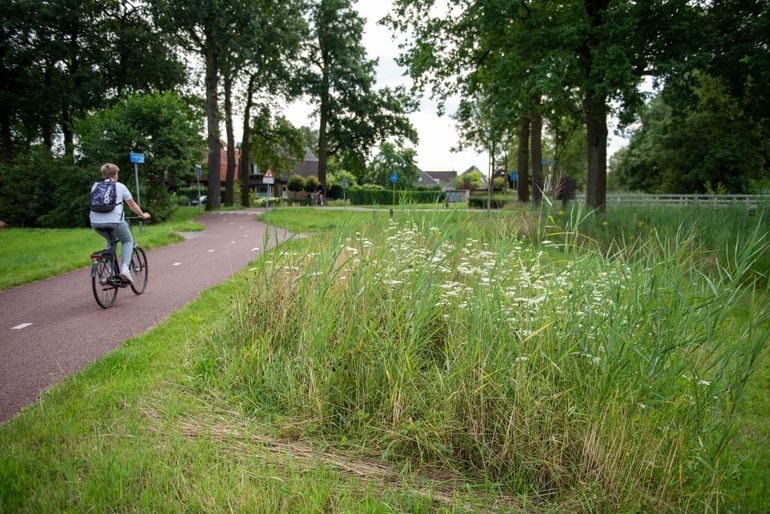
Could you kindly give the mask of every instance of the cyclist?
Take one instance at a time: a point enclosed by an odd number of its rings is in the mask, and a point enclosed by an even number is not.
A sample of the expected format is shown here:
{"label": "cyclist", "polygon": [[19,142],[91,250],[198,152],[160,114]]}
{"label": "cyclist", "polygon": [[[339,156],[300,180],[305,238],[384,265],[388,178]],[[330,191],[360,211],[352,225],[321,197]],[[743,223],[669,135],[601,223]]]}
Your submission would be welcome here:
{"label": "cyclist", "polygon": [[[122,245],[121,253],[122,261],[120,272],[120,276],[125,282],[133,283],[129,265],[132,255],[134,243],[132,235],[128,225],[123,216],[123,202],[125,202],[136,215],[144,219],[148,219],[152,216],[148,212],[143,212],[139,205],[134,201],[131,194],[126,186],[118,181],[119,167],[112,163],[106,163],[101,167],[102,181],[109,186],[114,186],[114,208],[107,212],[94,212],[93,207],[93,199],[89,217],[92,228],[107,240],[107,248],[110,249],[110,234],[106,229],[111,229],[113,235]],[[91,190],[92,194],[101,185],[97,182],[93,184]]]}

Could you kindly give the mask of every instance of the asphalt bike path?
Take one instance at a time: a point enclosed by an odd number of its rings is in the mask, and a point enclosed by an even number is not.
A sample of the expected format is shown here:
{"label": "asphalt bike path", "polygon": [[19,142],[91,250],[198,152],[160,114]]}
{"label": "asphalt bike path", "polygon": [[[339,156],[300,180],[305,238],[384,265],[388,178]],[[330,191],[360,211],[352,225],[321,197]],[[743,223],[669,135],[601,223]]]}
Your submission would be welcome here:
{"label": "asphalt bike path", "polygon": [[[125,340],[143,333],[198,296],[200,292],[225,280],[264,252],[265,234],[269,234],[268,249],[292,236],[287,231],[257,221],[257,215],[265,211],[245,210],[207,214],[198,219],[207,227],[205,231],[183,242],[147,252],[148,266],[148,285],[143,295],[135,295],[130,288],[120,289],[115,304],[106,311],[96,304],[91,288],[90,267],[0,292],[0,422],[10,419],[25,406],[33,402],[49,387],[121,345]],[[142,241],[138,226],[131,226],[134,237],[140,246]],[[84,265],[89,262],[89,252],[83,252]]]}

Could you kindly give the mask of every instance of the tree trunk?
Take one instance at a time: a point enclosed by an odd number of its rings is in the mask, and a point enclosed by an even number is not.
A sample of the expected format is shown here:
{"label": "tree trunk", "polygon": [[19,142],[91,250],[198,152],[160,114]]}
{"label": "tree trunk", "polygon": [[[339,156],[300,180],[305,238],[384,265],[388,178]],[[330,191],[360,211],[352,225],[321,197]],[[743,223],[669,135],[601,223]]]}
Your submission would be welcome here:
{"label": "tree trunk", "polygon": [[225,98],[225,117],[227,140],[227,160],[226,175],[225,198],[224,202],[226,206],[232,206],[234,202],[234,192],[235,170],[236,165],[235,158],[235,146],[232,113],[232,73],[229,71],[224,74]]}
{"label": "tree trunk", "polygon": [[532,198],[535,205],[541,204],[543,193],[542,149],[542,117],[540,113],[534,111],[530,113],[531,127],[531,131],[530,135],[531,141],[532,186]]}
{"label": "tree trunk", "polygon": [[205,78],[207,106],[208,154],[208,168],[207,172],[208,178],[206,210],[214,210],[220,207],[220,151],[218,117],[218,59],[217,50],[212,37],[208,34],[206,42],[205,54],[206,62]]}
{"label": "tree trunk", "polygon": [[493,138],[491,143],[490,162],[489,161],[490,167],[488,189],[487,207],[488,213],[491,212],[491,205],[493,193],[493,185],[495,166],[495,143]]}
{"label": "tree trunk", "polygon": [[[330,87],[329,80],[329,67],[326,55],[324,53],[323,58],[322,78],[321,83],[319,142],[319,150],[318,179],[324,191],[326,187],[326,179],[328,156],[328,144],[327,131],[330,106],[329,91]],[[321,47],[323,49],[323,41],[320,41]]]}
{"label": "tree trunk", "polygon": [[13,142],[11,130],[11,119],[9,110],[4,103],[0,107],[0,139],[2,146],[2,161],[9,163],[13,161],[14,152],[13,147]]}
{"label": "tree trunk", "polygon": [[608,131],[607,127],[606,112],[603,100],[596,101],[594,94],[590,91],[586,94],[585,107],[585,114],[587,130],[587,167],[586,203],[591,207],[600,210],[604,210],[606,198],[606,160]]}
{"label": "tree trunk", "polygon": [[518,168],[518,200],[521,202],[529,202],[529,174],[528,170],[529,160],[529,152],[530,122],[529,117],[525,114],[519,119],[518,148],[517,164]]}
{"label": "tree trunk", "polygon": [[250,191],[248,182],[250,169],[250,113],[252,106],[253,97],[256,75],[252,73],[247,87],[246,104],[244,113],[243,132],[243,137],[241,147],[241,152],[239,166],[239,173],[241,185],[241,205],[244,207],[250,207],[250,201],[249,196]]}
{"label": "tree trunk", "polygon": [[72,121],[69,107],[66,103],[62,106],[61,119],[61,127],[65,152],[65,155],[71,158],[74,154],[74,137],[72,129]]}
{"label": "tree trunk", "polygon": [[598,33],[604,22],[603,18],[608,6],[608,0],[585,0],[585,7],[593,29],[591,34],[582,47],[580,53],[581,67],[586,80],[586,85],[584,89],[584,110],[586,122],[587,150],[587,172],[586,201],[589,206],[596,209],[604,210],[606,198],[606,166],[607,138],[608,133],[606,115],[607,111],[606,98],[597,92],[597,85],[604,83],[604,77],[600,70],[594,69],[593,52],[601,43]]}

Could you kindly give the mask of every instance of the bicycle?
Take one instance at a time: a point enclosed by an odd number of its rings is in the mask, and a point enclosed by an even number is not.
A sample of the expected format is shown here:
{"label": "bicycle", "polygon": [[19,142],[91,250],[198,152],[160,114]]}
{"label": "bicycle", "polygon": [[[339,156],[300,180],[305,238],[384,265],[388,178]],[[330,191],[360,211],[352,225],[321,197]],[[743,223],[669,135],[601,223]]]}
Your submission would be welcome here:
{"label": "bicycle", "polygon": [[[136,295],[140,295],[145,291],[148,279],[148,270],[146,254],[142,248],[135,243],[129,267],[133,278],[133,283],[123,280],[120,276],[120,261],[117,254],[117,240],[112,233],[112,229],[104,229],[110,237],[110,248],[92,252],[90,256],[92,263],[90,275],[91,277],[93,294],[98,305],[104,309],[109,308],[115,303],[119,289],[130,287]],[[137,218],[125,218],[129,219],[139,219]]]}

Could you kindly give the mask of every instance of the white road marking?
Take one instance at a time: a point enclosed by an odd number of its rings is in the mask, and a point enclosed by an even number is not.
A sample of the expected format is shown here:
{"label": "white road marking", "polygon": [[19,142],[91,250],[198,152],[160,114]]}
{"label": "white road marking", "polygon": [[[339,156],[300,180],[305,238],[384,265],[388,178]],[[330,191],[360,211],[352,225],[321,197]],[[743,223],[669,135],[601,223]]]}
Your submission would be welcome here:
{"label": "white road marking", "polygon": [[31,323],[23,323],[16,326],[12,327],[13,330],[21,330],[33,324]]}
{"label": "white road marking", "polygon": [[209,248],[208,253],[212,253],[216,250],[213,249],[210,249]]}
{"label": "white road marking", "polygon": [[252,248],[251,251],[256,252],[260,251],[260,248],[258,247],[254,247],[256,248]]}
{"label": "white road marking", "polygon": [[181,262],[177,262],[172,264],[174,266],[180,266],[181,264]]}
{"label": "white road marking", "polygon": [[235,241],[231,241],[231,244],[235,244],[237,242]]}

